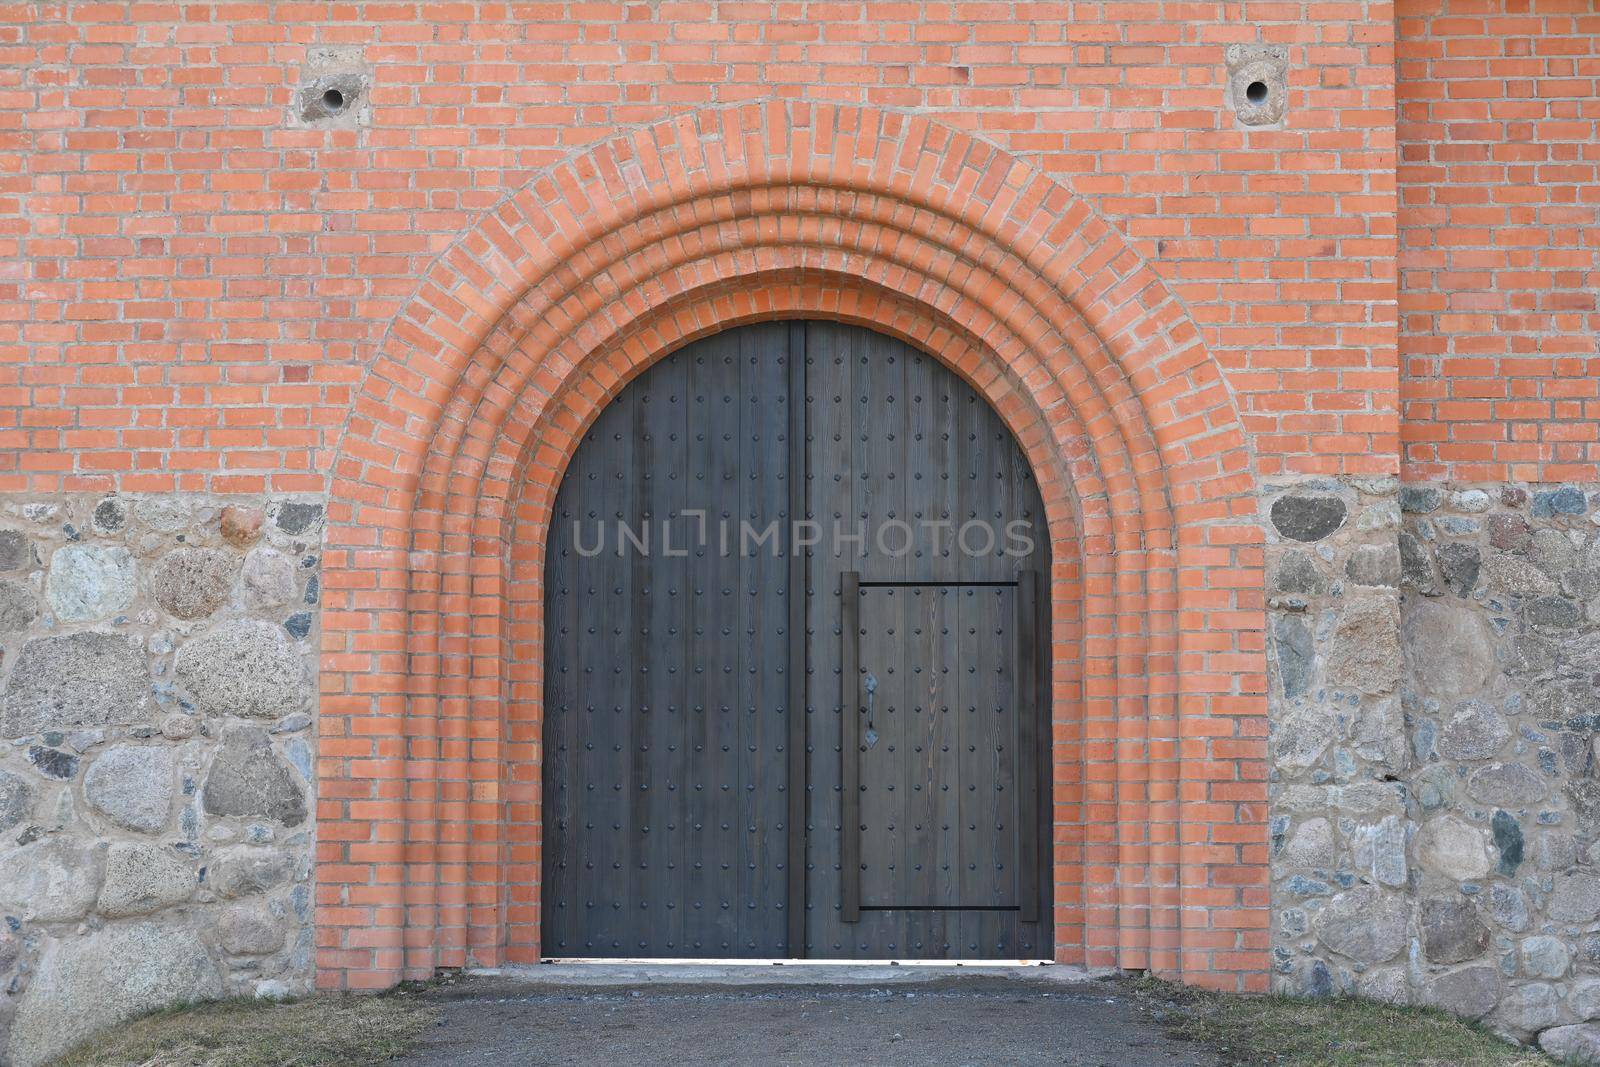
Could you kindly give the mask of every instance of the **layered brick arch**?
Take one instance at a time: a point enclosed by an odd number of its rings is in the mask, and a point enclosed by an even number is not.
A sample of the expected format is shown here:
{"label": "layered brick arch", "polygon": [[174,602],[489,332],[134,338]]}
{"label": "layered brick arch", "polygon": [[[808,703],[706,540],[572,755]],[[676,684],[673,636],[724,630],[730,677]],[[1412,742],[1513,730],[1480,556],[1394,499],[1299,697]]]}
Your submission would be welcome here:
{"label": "layered brick arch", "polygon": [[614,136],[541,175],[483,217],[433,264],[372,363],[334,460],[327,543],[317,871],[318,982],[326,988],[376,988],[452,966],[530,962],[538,959],[539,793],[543,543],[554,492],[584,429],[611,396],[651,362],[710,332],[765,318],[829,317],[864,325],[915,344],[963,374],[1004,417],[1035,467],[1053,544],[1056,956],[1092,967],[1146,968],[1221,987],[1265,988],[1268,938],[1262,565],[1250,448],[1224,381],[1178,301],[1114,230],[1048,178],[992,146],[918,116],[853,107],[774,102],[694,113]]}

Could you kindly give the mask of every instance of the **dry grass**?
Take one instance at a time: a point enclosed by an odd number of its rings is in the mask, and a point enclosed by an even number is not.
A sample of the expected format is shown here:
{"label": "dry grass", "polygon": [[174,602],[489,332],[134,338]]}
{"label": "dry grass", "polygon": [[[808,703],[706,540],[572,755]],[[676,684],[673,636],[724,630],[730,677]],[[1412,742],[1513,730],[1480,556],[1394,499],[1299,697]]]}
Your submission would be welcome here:
{"label": "dry grass", "polygon": [[1130,984],[1155,1010],[1162,1023],[1174,1034],[1216,1049],[1231,1063],[1283,1067],[1550,1067],[1557,1062],[1539,1052],[1509,1044],[1482,1027],[1433,1009],[1397,1006],[1351,999],[1314,1000],[1273,996],[1234,996],[1210,993],[1152,980],[1141,980]]}
{"label": "dry grass", "polygon": [[[1213,994],[1151,979],[1118,984],[1140,998],[1169,1032],[1219,1052],[1229,1063],[1265,1067],[1552,1067],[1556,1062],[1538,1052],[1509,1045],[1483,1028],[1437,1011],[1345,999],[1323,1000]],[[359,997],[329,995],[288,1002],[233,1000],[166,1010],[123,1025],[67,1054],[55,1067],[365,1067],[385,1062],[409,1049],[419,1034],[438,1019],[439,1009],[411,988],[384,995]]]}
{"label": "dry grass", "polygon": [[240,999],[169,1009],[123,1024],[73,1050],[57,1062],[56,1067],[360,1067],[384,1062],[406,1051],[420,1032],[436,1020],[439,1010],[410,991],[404,990],[380,996],[323,995],[287,1002]]}

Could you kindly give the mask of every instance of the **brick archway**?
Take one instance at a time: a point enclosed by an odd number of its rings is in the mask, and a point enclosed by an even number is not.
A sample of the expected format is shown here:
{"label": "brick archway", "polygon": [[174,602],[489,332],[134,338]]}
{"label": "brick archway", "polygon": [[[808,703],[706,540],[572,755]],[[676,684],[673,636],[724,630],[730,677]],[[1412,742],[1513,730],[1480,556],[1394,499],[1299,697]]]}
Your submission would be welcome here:
{"label": "brick archway", "polygon": [[1220,374],[1173,295],[1117,234],[1055,183],[992,147],[914,115],[775,101],[686,115],[613,138],[541,176],[485,216],[433,265],[371,366],[335,459],[326,570],[318,839],[318,981],[324,988],[377,988],[442,967],[537,960],[542,546],[553,492],[587,422],[637,371],[700,335],[765,317],[835,317],[896,335],[961,372],[1006,418],[1036,469],[1053,540],[1056,937],[1058,959],[1098,967],[1145,968],[1219,986],[1265,988],[1268,925],[1261,554],[1247,441]]}

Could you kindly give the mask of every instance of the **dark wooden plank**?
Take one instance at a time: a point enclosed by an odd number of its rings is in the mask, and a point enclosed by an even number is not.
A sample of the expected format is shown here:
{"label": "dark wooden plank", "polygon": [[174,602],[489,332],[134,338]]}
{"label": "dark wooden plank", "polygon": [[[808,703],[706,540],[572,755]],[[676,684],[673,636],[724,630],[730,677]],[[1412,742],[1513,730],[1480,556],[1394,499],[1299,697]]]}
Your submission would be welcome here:
{"label": "dark wooden plank", "polygon": [[859,611],[859,572],[848,571],[843,574],[841,586],[842,622],[841,684],[842,688],[841,784],[840,849],[841,899],[840,920],[847,923],[857,922],[860,917],[860,800],[859,793],[860,701],[859,654],[860,634]]}
{"label": "dark wooden plank", "polygon": [[785,354],[788,366],[788,512],[790,539],[786,595],[788,644],[785,666],[787,676],[785,745],[787,752],[787,814],[786,955],[797,958],[804,956],[806,936],[807,776],[806,732],[807,728],[806,628],[809,551],[793,542],[797,524],[807,520],[807,463],[806,340],[804,323],[788,323]]}
{"label": "dark wooden plank", "polygon": [[673,371],[682,361],[666,360],[634,383],[628,485],[631,497],[627,513],[630,527],[643,540],[643,549],[630,545],[624,553],[632,611],[625,668],[630,678],[629,734],[631,755],[626,797],[628,890],[625,926],[629,955],[668,955],[665,926],[667,918],[661,844],[667,838],[661,800],[666,794],[662,753],[658,752],[655,723],[665,709],[666,693],[660,682],[664,665],[656,653],[672,607],[657,581],[663,561],[657,557],[659,527],[664,511],[661,489],[667,479],[662,468],[665,428]]}
{"label": "dark wooden plank", "polygon": [[594,855],[585,890],[585,908],[591,911],[585,955],[629,955],[632,951],[630,940],[631,899],[628,798],[633,752],[632,675],[615,651],[631,645],[633,595],[626,562],[615,552],[614,524],[631,519],[631,440],[635,403],[621,395],[601,414],[606,423],[598,437],[593,473],[599,480],[600,522],[604,523],[604,548],[587,570],[588,586],[601,600],[600,608],[584,635],[585,681],[593,695],[581,701],[591,711],[588,726],[593,749],[588,749],[583,788],[593,802],[594,818],[585,820],[582,831]]}
{"label": "dark wooden plank", "polygon": [[711,796],[706,847],[700,862],[710,875],[711,885],[702,906],[708,920],[708,955],[731,957],[739,954],[738,856],[741,834],[739,778],[742,663],[737,629],[739,604],[742,599],[741,566],[736,547],[730,555],[723,553],[720,534],[726,523],[736,528],[742,516],[739,506],[741,487],[746,475],[743,430],[745,404],[738,336],[729,332],[709,338],[714,378],[707,388],[715,398],[716,459],[708,522],[717,532],[715,582],[707,596],[707,643],[709,766],[704,778]]}
{"label": "dark wooden plank", "polygon": [[1023,569],[1017,575],[1015,648],[1016,652],[1015,683],[1016,687],[1017,789],[1018,894],[1021,923],[1038,923],[1040,913],[1038,829],[1038,650],[1038,610],[1035,572]]}
{"label": "dark wooden plank", "polygon": [[745,447],[764,477],[742,478],[742,502],[752,528],[772,537],[741,551],[741,675],[746,681],[742,702],[741,733],[745,756],[740,765],[743,842],[740,858],[741,954],[769,957],[783,955],[787,924],[784,905],[787,807],[784,779],[788,763],[784,752],[786,687],[784,663],[787,648],[785,593],[788,569],[783,553],[788,497],[786,324],[766,323],[741,329],[741,373],[745,377],[743,415]]}
{"label": "dark wooden plank", "polygon": [[846,700],[842,671],[843,625],[843,574],[860,566],[852,548],[835,535],[854,521],[854,481],[851,476],[854,442],[851,349],[844,328],[830,322],[806,323],[807,390],[809,422],[807,452],[809,516],[823,529],[823,542],[812,556],[808,577],[808,707],[807,740],[809,751],[807,956],[839,959],[857,954],[859,922],[842,923],[842,844],[845,834],[842,818],[841,768],[843,763],[842,737]]}
{"label": "dark wooden plank", "polygon": [[[911,693],[906,656],[913,602],[923,591],[920,587],[871,585],[861,588],[859,662],[863,704],[858,761],[860,844],[860,901],[863,908],[885,909],[920,903],[908,898],[911,888],[904,866],[906,855],[909,731]],[[893,921],[902,928],[905,920],[896,915]]]}
{"label": "dark wooden plank", "polygon": [[711,724],[718,705],[720,674],[715,668],[718,638],[714,605],[721,579],[722,557],[701,533],[711,529],[729,450],[720,446],[725,405],[719,348],[714,337],[677,357],[688,361],[688,507],[700,512],[686,578],[688,617],[686,631],[685,759],[688,766],[684,779],[686,833],[682,834],[686,907],[686,956],[707,955],[728,950],[717,938],[714,896],[719,877],[707,867],[708,842],[716,833],[712,799],[716,792],[710,773],[717,762]]}
{"label": "dark wooden plank", "polygon": [[1032,767],[1022,772],[1032,794],[1020,796],[1022,832],[1020,847],[1024,849],[1018,890],[1023,894],[1017,951],[1023,957],[1051,958],[1054,928],[1048,910],[1053,897],[1051,784],[1052,780],[1052,733],[1050,721],[1050,541],[1032,469],[1014,438],[1009,441],[1011,467],[1009,516],[1026,522],[1034,545],[1031,554],[1012,557],[1020,584],[1027,579],[1034,605],[1030,614],[1020,614],[1019,627],[1025,619],[1028,627],[1018,633],[1019,651],[1025,641],[1032,664],[1031,674],[1017,674],[1025,701],[1019,702],[1019,753]]}
{"label": "dark wooden plank", "polygon": [[577,655],[578,599],[573,590],[573,524],[576,519],[569,499],[556,501],[546,549],[554,580],[545,586],[545,724],[542,775],[542,885],[541,947],[546,956],[574,955],[576,948],[569,940],[575,927],[568,913],[573,909],[576,872],[568,868],[578,860],[572,847],[574,807],[570,791],[574,776],[574,699],[580,662]]}

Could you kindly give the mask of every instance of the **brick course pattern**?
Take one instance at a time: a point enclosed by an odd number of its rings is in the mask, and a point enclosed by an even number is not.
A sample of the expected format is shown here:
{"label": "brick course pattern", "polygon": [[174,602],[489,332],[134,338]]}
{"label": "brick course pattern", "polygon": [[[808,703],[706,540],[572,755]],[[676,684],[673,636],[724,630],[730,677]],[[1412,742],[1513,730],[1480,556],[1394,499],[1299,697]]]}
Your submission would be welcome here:
{"label": "brick course pattern", "polygon": [[[965,374],[1008,420],[1038,472],[1054,539],[1056,942],[1063,961],[1142,968],[1227,988],[1266,988],[1270,948],[1264,494],[1323,479],[1394,481],[1403,456],[1412,477],[1596,481],[1595,23],[1584,0],[1538,0],[1533,14],[1489,18],[1486,2],[1233,5],[1219,3],[661,3],[26,4],[0,8],[0,491],[38,500],[65,494],[303,495],[326,501],[316,795],[316,982],[324,988],[378,988],[446,966],[526,961],[537,957],[542,530],[555,486],[586,421],[645,364],[713,329],[782,315],[841,317],[919,344]],[[1244,124],[1228,53],[1284,58],[1283,104]]]}
{"label": "brick course pattern", "polygon": [[[842,103],[922,113],[1031,163],[1112,223],[1186,305],[1236,395],[1267,472],[1361,473],[1388,468],[1397,437],[1394,307],[1394,15],[1388,3],[1280,4],[1243,22],[1228,3],[1187,4],[1179,18],[1157,3],[637,3],[149,4],[13,4],[0,21],[0,253],[12,267],[0,281],[0,487],[48,491],[321,491],[362,368],[435,256],[506,196],[574,152],[624,130],[698,109],[770,98]],[[1272,127],[1242,128],[1225,103],[1225,47],[1238,42],[1279,44],[1289,51],[1288,120]],[[371,91],[346,122],[306,123],[300,116],[300,84],[320,77],[328,48],[355,49]]]}
{"label": "brick course pattern", "polygon": [[1405,471],[1408,478],[1593,482],[1600,478],[1600,40],[1600,15],[1587,0],[1508,6],[1486,1],[1401,5],[1399,27],[1400,247]]}

